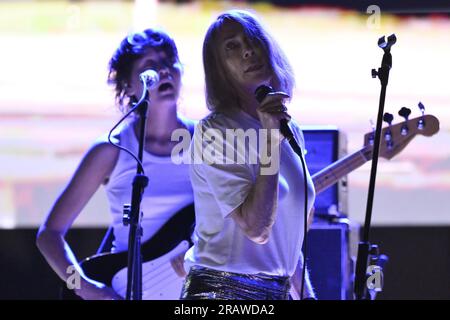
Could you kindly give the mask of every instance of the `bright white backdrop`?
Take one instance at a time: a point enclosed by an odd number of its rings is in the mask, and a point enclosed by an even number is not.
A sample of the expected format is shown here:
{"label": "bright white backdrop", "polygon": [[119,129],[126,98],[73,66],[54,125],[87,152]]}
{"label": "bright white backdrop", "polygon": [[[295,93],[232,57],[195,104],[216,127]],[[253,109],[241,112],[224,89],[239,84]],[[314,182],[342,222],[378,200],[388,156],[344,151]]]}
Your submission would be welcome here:
{"label": "bright white backdrop", "polygon": [[[81,2],[77,6],[70,2],[56,2],[4,2],[0,3],[0,198],[0,227],[35,226],[41,223],[52,203],[76,167],[82,155],[96,137],[111,127],[120,114],[114,108],[112,90],[106,86],[107,63],[113,51],[125,34],[131,30],[149,26],[162,27],[175,37],[185,67],[184,82],[180,112],[197,120],[208,113],[204,105],[201,54],[202,40],[207,27],[218,13],[233,6],[227,3],[176,5],[157,5],[154,1],[120,2]],[[440,17],[424,18],[383,16],[376,24],[371,16],[348,11],[308,9],[280,9],[265,5],[252,8],[276,37],[289,58],[296,72],[297,89],[289,112],[303,125],[336,125],[347,135],[349,153],[361,147],[363,135],[370,130],[369,120],[376,118],[380,88],[379,81],[370,77],[370,70],[380,66],[382,51],[376,46],[380,35],[397,34],[398,41],[392,50],[393,61],[385,108],[394,115],[403,105],[412,108],[413,115],[420,115],[416,104],[421,100],[427,108],[426,112],[436,115],[441,121],[441,133],[430,138],[418,137],[398,156],[390,161],[380,161],[374,205],[373,222],[378,225],[450,225],[450,94],[448,78],[450,74],[450,20]],[[367,164],[349,175],[349,216],[353,221],[363,222],[371,166]],[[100,190],[77,221],[77,225],[104,225],[110,222],[105,195]]]}

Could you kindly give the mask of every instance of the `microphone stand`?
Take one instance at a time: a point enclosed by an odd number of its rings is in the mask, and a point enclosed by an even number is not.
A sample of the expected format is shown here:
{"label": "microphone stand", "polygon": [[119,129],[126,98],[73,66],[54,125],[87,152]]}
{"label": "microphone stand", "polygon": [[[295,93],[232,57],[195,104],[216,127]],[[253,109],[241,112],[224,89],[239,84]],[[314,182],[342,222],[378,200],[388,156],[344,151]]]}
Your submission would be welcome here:
{"label": "microphone stand", "polygon": [[[366,210],[365,222],[362,240],[359,244],[358,249],[356,268],[354,291],[356,300],[368,300],[375,295],[372,292],[369,297],[368,289],[377,291],[381,291],[381,288],[370,288],[368,281],[368,276],[372,275],[366,272],[368,262],[372,263],[379,261],[378,256],[378,246],[369,244],[369,236],[372,212],[374,194],[376,177],[381,133],[387,84],[388,84],[389,72],[392,65],[392,57],[390,51],[391,46],[396,43],[396,35],[392,34],[386,43],[384,35],[378,41],[378,46],[384,50],[384,54],[382,59],[381,66],[378,70],[372,69],[372,78],[379,77],[381,84],[381,89],[379,103],[379,108],[378,112],[373,151],[370,180]],[[371,271],[380,272],[378,276],[382,277],[381,266],[374,266],[370,265]]]}
{"label": "microphone stand", "polygon": [[144,146],[148,104],[149,100],[149,94],[147,88],[147,83],[143,80],[143,93],[141,98],[137,103],[136,107],[140,116],[139,125],[139,142],[138,157],[139,161],[137,165],[136,174],[133,180],[132,187],[132,192],[131,207],[128,203],[124,205],[123,220],[124,225],[129,225],[128,257],[127,284],[126,300],[142,300],[142,268],[141,245],[141,238],[142,234],[140,205],[145,188],[148,184],[148,177],[145,176],[142,164]]}

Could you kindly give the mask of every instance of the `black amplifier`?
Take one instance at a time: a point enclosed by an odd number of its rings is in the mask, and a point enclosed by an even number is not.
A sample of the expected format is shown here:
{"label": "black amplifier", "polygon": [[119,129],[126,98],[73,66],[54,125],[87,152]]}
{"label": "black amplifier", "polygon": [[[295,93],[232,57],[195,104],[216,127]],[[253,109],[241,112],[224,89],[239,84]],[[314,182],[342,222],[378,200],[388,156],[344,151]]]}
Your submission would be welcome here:
{"label": "black amplifier", "polygon": [[308,234],[307,250],[306,259],[312,285],[315,290],[318,299],[323,300],[353,300],[354,268],[356,257],[356,245],[359,240],[359,225],[350,223],[348,219],[342,219],[337,219],[336,222],[316,222],[312,224]]}
{"label": "black amplifier", "polygon": [[[305,158],[310,174],[313,175],[334,162],[343,157],[347,154],[347,143],[345,135],[339,131],[336,127],[330,126],[301,126],[304,135],[306,154]],[[329,188],[323,191],[316,197],[315,204],[315,215],[316,219],[322,217],[346,216],[348,208],[347,182],[346,175],[335,184]]]}

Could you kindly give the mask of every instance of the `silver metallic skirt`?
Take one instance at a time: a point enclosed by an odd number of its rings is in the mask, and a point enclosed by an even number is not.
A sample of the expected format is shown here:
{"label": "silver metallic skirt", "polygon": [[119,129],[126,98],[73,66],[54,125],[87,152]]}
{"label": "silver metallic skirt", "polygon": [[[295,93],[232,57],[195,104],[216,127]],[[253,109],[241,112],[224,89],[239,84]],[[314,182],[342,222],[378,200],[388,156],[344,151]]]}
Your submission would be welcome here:
{"label": "silver metallic skirt", "polygon": [[290,285],[289,277],[274,276],[263,274],[254,274],[250,275],[221,271],[199,266],[193,266],[188,273],[180,298],[184,300],[216,299],[221,300],[288,300]]}

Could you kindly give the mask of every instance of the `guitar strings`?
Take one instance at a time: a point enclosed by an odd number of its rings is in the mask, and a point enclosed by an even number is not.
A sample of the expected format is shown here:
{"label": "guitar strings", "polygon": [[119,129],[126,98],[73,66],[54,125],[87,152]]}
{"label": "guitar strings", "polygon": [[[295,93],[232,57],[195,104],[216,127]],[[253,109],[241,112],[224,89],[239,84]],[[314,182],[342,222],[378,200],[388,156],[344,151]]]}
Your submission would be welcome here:
{"label": "guitar strings", "polygon": [[[165,267],[163,272],[158,270],[166,266],[168,261],[162,261],[157,264],[153,262],[154,266],[150,271],[143,273],[143,295],[147,289],[152,289],[152,291],[157,292],[161,288],[165,286],[169,283],[171,283],[179,278],[179,277],[173,269],[171,264],[169,268]],[[153,285],[145,285],[151,277],[153,282],[157,282],[158,284],[157,286]],[[126,288],[126,284],[115,289],[120,292]],[[157,272],[157,276],[152,276],[152,274]]]}

